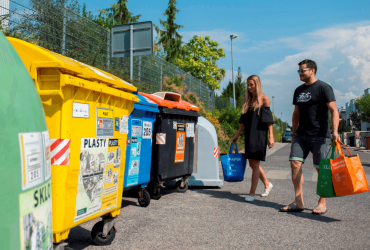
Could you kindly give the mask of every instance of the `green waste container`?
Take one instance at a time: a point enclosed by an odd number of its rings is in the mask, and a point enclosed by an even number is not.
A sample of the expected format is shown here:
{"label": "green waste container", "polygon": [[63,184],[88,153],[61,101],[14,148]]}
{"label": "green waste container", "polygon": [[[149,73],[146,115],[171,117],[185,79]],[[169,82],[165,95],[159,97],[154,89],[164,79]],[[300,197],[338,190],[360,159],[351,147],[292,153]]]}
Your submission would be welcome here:
{"label": "green waste container", "polygon": [[19,56],[5,37],[0,31],[0,82],[1,86],[0,97],[1,128],[0,137],[0,197],[2,203],[0,207],[1,221],[0,227],[1,243],[1,249],[52,249],[53,245],[52,236],[52,219],[50,154],[49,147],[49,137],[42,105],[34,83]]}

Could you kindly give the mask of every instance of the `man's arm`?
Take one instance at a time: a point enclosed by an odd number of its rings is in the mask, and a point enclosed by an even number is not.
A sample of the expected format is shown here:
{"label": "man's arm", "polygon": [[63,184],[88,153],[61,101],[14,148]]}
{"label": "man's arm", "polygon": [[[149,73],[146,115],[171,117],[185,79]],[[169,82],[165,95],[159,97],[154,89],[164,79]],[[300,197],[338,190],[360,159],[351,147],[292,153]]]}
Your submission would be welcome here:
{"label": "man's arm", "polygon": [[339,119],[339,114],[337,109],[336,102],[334,101],[327,103],[327,107],[328,107],[331,114],[331,118],[332,122],[333,132],[332,137],[334,142],[336,142],[340,140],[338,133]]}
{"label": "man's arm", "polygon": [[297,105],[295,105],[294,111],[292,117],[292,133],[293,135],[296,131],[298,127],[299,123],[299,110]]}

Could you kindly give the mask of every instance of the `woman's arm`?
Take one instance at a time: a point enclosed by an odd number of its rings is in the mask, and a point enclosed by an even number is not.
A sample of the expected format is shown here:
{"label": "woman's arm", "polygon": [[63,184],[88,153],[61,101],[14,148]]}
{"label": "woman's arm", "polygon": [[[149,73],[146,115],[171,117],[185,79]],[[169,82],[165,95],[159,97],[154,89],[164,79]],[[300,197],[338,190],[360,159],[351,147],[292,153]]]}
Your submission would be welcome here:
{"label": "woman's arm", "polygon": [[[274,146],[274,142],[273,129],[272,123],[267,123],[268,131],[269,131],[269,135],[268,144],[269,148],[272,148]],[[263,106],[268,107],[270,107],[270,102],[268,97],[264,95],[263,98]]]}
{"label": "woman's arm", "polygon": [[238,130],[236,134],[232,139],[231,142],[237,142],[238,139],[241,133],[244,128],[244,124],[242,123],[241,123]]}

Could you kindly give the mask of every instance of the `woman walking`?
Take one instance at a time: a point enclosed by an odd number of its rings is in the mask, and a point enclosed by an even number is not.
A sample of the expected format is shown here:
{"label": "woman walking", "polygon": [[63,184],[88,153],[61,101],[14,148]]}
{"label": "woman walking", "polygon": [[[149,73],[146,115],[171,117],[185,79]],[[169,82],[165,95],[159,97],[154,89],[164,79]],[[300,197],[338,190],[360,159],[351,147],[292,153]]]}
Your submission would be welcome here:
{"label": "woman walking", "polygon": [[[274,123],[271,111],[270,110],[270,103],[268,97],[262,94],[262,88],[260,78],[256,75],[252,75],[247,78],[247,86],[246,97],[243,104],[242,113],[239,121],[240,126],[232,141],[237,141],[243,129],[245,132],[245,158],[249,160],[249,165],[252,169],[252,181],[249,195],[244,199],[250,203],[256,199],[255,193],[259,178],[265,184],[265,191],[260,195],[263,197],[268,196],[273,186],[268,180],[263,170],[260,166],[260,161],[265,161],[267,144],[271,149],[274,145],[273,130],[272,124]],[[269,139],[267,136],[269,131]]]}

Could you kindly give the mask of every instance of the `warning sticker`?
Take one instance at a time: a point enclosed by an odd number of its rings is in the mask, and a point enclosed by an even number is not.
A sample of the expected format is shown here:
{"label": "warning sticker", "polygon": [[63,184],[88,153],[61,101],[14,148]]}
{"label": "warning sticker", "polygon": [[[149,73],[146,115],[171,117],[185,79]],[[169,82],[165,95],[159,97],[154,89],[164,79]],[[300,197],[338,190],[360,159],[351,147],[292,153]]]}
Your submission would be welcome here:
{"label": "warning sticker", "polygon": [[119,131],[119,122],[120,124],[119,119],[118,117],[115,117],[115,131]]}
{"label": "warning sticker", "polygon": [[186,137],[194,137],[194,123],[187,123],[186,126]]}
{"label": "warning sticker", "polygon": [[142,139],[151,139],[152,135],[152,122],[144,121],[143,124],[143,132]]}
{"label": "warning sticker", "polygon": [[43,145],[42,133],[38,132],[34,133],[19,133],[19,140],[21,157],[22,187],[22,191],[40,184],[44,181],[44,152],[45,148]]}
{"label": "warning sticker", "polygon": [[113,137],[114,130],[113,111],[114,110],[110,109],[97,108],[97,137]]}
{"label": "warning sticker", "polygon": [[22,250],[36,249],[43,250],[51,250],[53,247],[52,216],[51,184],[50,179],[48,182],[36,188],[30,190],[19,195],[20,227],[20,245]]}
{"label": "warning sticker", "polygon": [[176,143],[176,150],[175,159],[175,163],[182,162],[184,162],[185,142],[185,133],[186,129],[185,128],[185,124],[177,123]]}
{"label": "warning sticker", "polygon": [[123,134],[128,134],[129,130],[128,129],[128,116],[124,115],[121,117],[120,124],[120,133]]}

